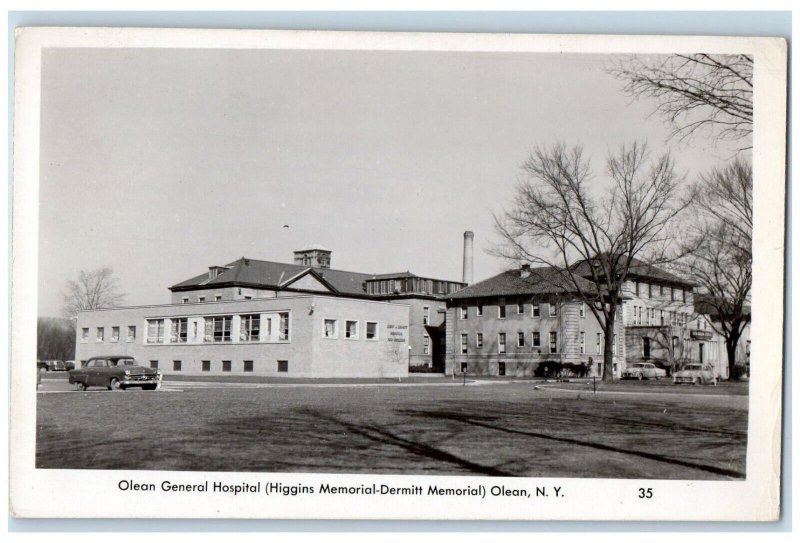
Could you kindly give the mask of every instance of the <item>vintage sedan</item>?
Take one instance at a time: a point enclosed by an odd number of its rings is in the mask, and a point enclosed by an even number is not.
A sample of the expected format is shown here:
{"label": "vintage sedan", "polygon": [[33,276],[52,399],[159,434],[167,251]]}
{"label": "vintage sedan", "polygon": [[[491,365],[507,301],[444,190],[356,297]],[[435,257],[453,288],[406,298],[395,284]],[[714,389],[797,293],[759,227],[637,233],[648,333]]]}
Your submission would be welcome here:
{"label": "vintage sedan", "polygon": [[673,376],[673,384],[693,384],[697,385],[702,384],[718,384],[719,378],[715,373],[713,367],[707,364],[695,363],[697,364],[688,364],[684,366],[677,372]]}
{"label": "vintage sedan", "polygon": [[640,380],[647,379],[658,379],[662,377],[666,377],[666,370],[657,367],[652,363],[639,362],[628,365],[622,373],[622,379],[636,379]]}
{"label": "vintage sedan", "polygon": [[84,390],[89,387],[102,387],[112,390],[122,390],[132,387],[140,387],[145,390],[155,390],[161,384],[161,371],[138,365],[133,357],[127,356],[99,356],[90,358],[81,368],[69,371],[69,383],[76,385],[79,390]]}

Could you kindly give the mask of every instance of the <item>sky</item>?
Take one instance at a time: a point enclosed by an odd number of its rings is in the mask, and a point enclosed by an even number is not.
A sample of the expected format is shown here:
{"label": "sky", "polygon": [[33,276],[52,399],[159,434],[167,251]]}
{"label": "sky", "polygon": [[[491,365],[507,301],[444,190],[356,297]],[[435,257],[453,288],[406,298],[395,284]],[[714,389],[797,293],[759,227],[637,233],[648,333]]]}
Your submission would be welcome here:
{"label": "sky", "polygon": [[605,157],[621,145],[644,139],[654,153],[671,150],[680,170],[691,179],[733,156],[731,148],[700,136],[687,143],[666,140],[670,129],[653,113],[654,102],[631,100],[605,69],[613,57],[585,54],[183,49],[49,49],[44,51],[42,69],[39,234],[39,315],[59,316],[65,284],[82,270],[111,266],[126,296],[125,305],[169,303],[169,286],[242,257],[291,263],[293,250],[315,242],[332,250],[332,268],[369,273],[409,271],[424,276],[461,281],[463,231],[475,232],[474,278],[481,281],[511,266],[488,253],[497,240],[492,217],[509,206],[522,164],[534,146],[559,142],[582,145],[594,166],[598,188],[606,182]]}

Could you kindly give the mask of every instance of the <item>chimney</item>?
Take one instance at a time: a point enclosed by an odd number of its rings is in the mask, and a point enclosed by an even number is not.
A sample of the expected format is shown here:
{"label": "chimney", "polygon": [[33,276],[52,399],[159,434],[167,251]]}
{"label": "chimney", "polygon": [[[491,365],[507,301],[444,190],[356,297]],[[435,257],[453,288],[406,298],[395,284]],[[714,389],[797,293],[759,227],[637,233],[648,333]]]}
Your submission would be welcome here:
{"label": "chimney", "polygon": [[520,272],[520,276],[521,278],[525,278],[529,277],[531,272],[530,264],[523,264],[521,267]]}
{"label": "chimney", "polygon": [[462,282],[468,285],[473,282],[473,244],[474,234],[470,231],[465,231],[464,234],[463,257],[463,273]]}

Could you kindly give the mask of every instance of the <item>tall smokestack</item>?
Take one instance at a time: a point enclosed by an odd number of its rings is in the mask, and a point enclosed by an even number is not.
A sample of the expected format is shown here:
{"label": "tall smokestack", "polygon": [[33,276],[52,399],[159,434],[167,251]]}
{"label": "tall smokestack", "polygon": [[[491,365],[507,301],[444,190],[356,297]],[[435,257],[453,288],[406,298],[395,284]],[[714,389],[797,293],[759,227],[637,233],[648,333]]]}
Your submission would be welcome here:
{"label": "tall smokestack", "polygon": [[473,282],[473,244],[474,234],[470,231],[465,231],[464,234],[463,257],[463,283],[470,284]]}

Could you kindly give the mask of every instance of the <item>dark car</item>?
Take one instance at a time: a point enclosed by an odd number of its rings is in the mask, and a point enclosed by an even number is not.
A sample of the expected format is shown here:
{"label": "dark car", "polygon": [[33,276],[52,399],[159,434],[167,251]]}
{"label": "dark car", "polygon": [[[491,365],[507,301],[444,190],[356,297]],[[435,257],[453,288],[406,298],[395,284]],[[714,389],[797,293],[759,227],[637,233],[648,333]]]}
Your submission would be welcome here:
{"label": "dark car", "polygon": [[67,369],[63,361],[59,360],[47,360],[43,361],[37,361],[37,369],[40,371],[66,371]]}
{"label": "dark car", "polygon": [[69,371],[69,383],[77,385],[80,391],[92,386],[108,388],[110,390],[121,390],[132,387],[140,387],[146,390],[155,390],[159,386],[161,379],[161,371],[138,365],[134,358],[130,356],[100,356],[91,358],[80,368]]}

